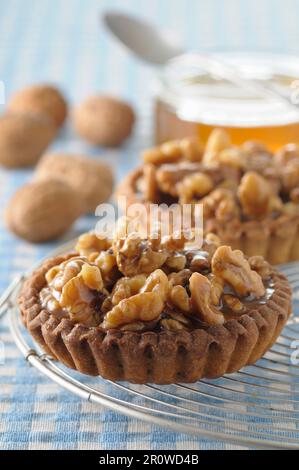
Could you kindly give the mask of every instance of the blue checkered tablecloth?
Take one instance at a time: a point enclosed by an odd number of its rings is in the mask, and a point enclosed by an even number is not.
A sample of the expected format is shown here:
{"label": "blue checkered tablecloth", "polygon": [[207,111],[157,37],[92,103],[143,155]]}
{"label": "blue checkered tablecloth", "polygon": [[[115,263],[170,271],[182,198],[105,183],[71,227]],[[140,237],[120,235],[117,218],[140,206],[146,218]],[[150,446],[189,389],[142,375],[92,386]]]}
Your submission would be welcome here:
{"label": "blue checkered tablecloth", "polygon": [[[121,0],[0,0],[0,77],[6,97],[27,83],[53,81],[61,86],[71,103],[78,102],[87,95],[100,91],[123,96],[134,104],[140,117],[134,136],[121,150],[109,151],[90,147],[75,136],[67,125],[52,147],[56,150],[87,152],[111,163],[119,179],[135,164],[139,151],[151,142],[151,93],[149,85],[154,75],[153,69],[137,62],[118,45],[99,25],[99,13],[109,8],[117,8],[141,15],[176,32],[190,48],[211,51],[260,51],[299,54],[299,35],[298,30],[299,0]],[[5,361],[0,366],[0,449],[227,449],[235,446],[168,431],[127,417],[80,399],[63,390],[26,364],[13,342],[6,321],[0,323],[0,339],[5,348]],[[7,171],[0,169],[0,290],[4,289],[17,274],[30,268],[34,262],[47,254],[56,244],[48,244],[35,246],[15,238],[4,228],[3,215],[7,201],[16,188],[31,177],[32,170]],[[81,231],[93,227],[95,219],[86,217],[79,221],[65,239],[73,237]]]}

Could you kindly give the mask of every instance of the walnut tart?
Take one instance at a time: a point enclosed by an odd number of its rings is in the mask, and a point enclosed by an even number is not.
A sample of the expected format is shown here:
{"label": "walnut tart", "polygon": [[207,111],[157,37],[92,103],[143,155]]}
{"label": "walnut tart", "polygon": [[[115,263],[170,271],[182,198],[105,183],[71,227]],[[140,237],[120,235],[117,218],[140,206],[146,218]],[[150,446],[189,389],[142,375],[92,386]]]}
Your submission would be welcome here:
{"label": "walnut tart", "polygon": [[202,378],[216,378],[235,371],[258,360],[274,343],[291,312],[291,289],[286,278],[260,256],[247,257],[240,251],[219,243],[219,239],[214,235],[207,235],[201,247],[192,244],[183,234],[145,239],[136,233],[130,233],[127,237],[117,236],[112,240],[100,238],[88,232],[80,237],[74,252],[50,259],[42,264],[27,280],[19,295],[19,305],[24,323],[32,336],[46,352],[65,365],[82,373],[112,380],[139,383],[171,384],[177,382],[194,382]]}
{"label": "walnut tart", "polygon": [[242,250],[248,256],[261,255],[272,264],[279,264],[299,260],[299,146],[295,144],[288,144],[274,153],[260,142],[247,142],[237,147],[230,142],[229,137],[223,129],[214,129],[204,149],[196,138],[189,138],[168,142],[143,152],[143,165],[133,171],[121,182],[117,192],[118,198],[125,197],[128,206],[139,201],[147,206],[152,203],[171,205],[172,203],[202,205],[206,233],[212,232],[218,235],[223,243]]}

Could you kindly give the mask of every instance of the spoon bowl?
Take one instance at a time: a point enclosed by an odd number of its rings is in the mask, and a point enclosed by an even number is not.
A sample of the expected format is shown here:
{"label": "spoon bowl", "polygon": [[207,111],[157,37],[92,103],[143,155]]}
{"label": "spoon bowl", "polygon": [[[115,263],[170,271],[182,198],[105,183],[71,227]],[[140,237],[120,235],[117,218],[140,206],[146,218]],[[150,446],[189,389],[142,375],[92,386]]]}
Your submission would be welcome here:
{"label": "spoon bowl", "polygon": [[183,54],[184,50],[182,46],[178,44],[177,38],[169,32],[154,26],[143,20],[117,12],[108,11],[103,16],[104,23],[117,39],[122,43],[140,59],[150,64],[159,66],[163,65],[168,61],[179,55]]}

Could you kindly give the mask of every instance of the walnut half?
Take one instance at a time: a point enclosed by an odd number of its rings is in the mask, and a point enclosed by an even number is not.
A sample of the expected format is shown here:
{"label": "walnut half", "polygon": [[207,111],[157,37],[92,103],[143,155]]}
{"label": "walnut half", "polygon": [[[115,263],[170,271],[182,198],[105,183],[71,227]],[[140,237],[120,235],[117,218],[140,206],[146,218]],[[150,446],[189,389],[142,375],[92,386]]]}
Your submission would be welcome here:
{"label": "walnut half", "polygon": [[232,287],[237,294],[244,296],[251,294],[259,298],[265,294],[265,288],[261,276],[256,271],[252,270],[249,263],[240,250],[233,250],[228,246],[219,246],[214,254],[212,258],[212,270],[213,274],[222,279]]}
{"label": "walnut half", "polygon": [[212,302],[212,286],[210,282],[207,277],[196,272],[192,274],[189,282],[191,294],[191,301],[194,313],[198,315],[201,320],[211,325],[220,325],[224,323],[224,315],[216,307]]}
{"label": "walnut half", "polygon": [[133,233],[125,239],[122,238],[114,243],[113,246],[114,253],[119,270],[126,276],[133,276],[137,274],[148,274],[161,267],[167,259],[168,254],[163,251],[156,251],[153,245],[149,240],[145,240]]}
{"label": "walnut half", "polygon": [[272,192],[271,187],[267,180],[257,173],[252,171],[246,173],[242,178],[238,191],[239,197],[244,214],[249,217],[257,218],[264,217],[270,213],[271,209],[271,197],[273,196]]}
{"label": "walnut half", "polygon": [[142,292],[123,300],[110,311],[106,315],[104,321],[101,326],[105,329],[117,328],[118,326],[137,321],[143,321],[145,322],[153,320],[161,314],[164,306],[164,302],[158,292]]}
{"label": "walnut half", "polygon": [[168,293],[169,283],[166,275],[162,270],[156,269],[148,278],[137,294],[131,296],[122,300],[107,313],[102,324],[103,329],[110,329],[133,322],[147,322],[155,320],[162,313]]}

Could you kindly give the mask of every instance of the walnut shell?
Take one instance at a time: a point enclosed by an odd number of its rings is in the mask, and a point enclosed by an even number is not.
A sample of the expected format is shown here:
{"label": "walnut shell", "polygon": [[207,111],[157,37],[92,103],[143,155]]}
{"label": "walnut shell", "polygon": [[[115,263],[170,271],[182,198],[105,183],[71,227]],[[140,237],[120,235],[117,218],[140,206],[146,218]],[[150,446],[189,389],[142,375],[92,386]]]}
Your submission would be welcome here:
{"label": "walnut shell", "polygon": [[8,104],[8,109],[13,112],[28,113],[36,113],[44,115],[50,119],[54,123],[56,127],[60,127],[64,123],[67,113],[67,104],[63,96],[59,90],[49,85],[34,85],[21,90],[12,96]]}
{"label": "walnut shell", "polygon": [[82,208],[79,194],[68,185],[60,180],[48,179],[49,180],[31,182],[25,185],[18,190],[12,198],[6,210],[6,221],[10,230],[20,237],[32,242],[42,242],[54,239],[65,233],[82,212]]}
{"label": "walnut shell", "polygon": [[42,153],[50,143],[56,134],[56,129],[51,122],[46,119],[35,116],[22,114],[8,113],[0,116],[0,164],[9,168],[13,168],[30,166],[36,163]]}
{"label": "walnut shell", "polygon": [[94,144],[111,147],[118,146],[131,134],[135,119],[135,115],[133,110],[130,105],[118,99],[106,96],[93,96],[84,101],[74,109],[73,116],[73,123],[76,130],[81,137]]}
{"label": "walnut shell", "polygon": [[80,194],[84,206],[83,210],[86,212],[92,212],[100,204],[106,201],[111,195],[113,188],[113,174],[109,166],[103,162],[80,155],[60,153],[45,154],[38,164],[34,178],[38,180],[53,177],[65,181]]}

